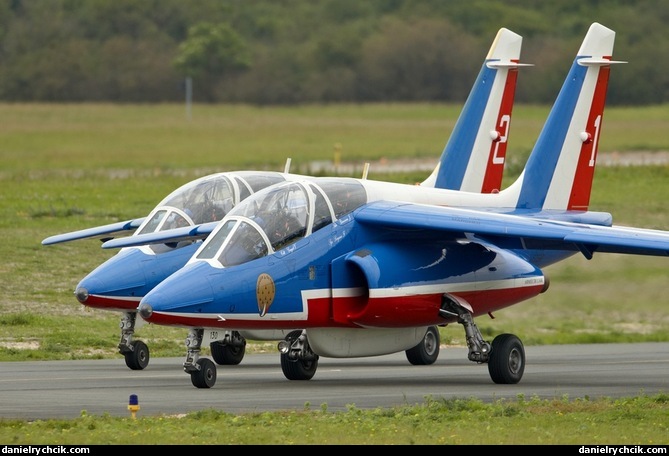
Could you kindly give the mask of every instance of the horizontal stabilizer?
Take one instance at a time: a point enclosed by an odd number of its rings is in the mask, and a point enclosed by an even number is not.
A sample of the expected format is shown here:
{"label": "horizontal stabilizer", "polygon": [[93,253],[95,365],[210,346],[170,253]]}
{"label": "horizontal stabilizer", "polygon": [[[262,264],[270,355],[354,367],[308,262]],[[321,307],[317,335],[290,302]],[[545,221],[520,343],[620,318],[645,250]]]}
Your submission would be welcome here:
{"label": "horizontal stabilizer", "polygon": [[514,61],[509,60],[507,61],[495,61],[487,62],[485,66],[492,68],[516,68],[523,67],[534,66],[534,64],[525,63],[521,63]]}
{"label": "horizontal stabilizer", "polygon": [[607,59],[584,58],[580,58],[582,59],[578,59],[577,63],[582,66],[595,65],[607,65],[614,64],[629,63],[625,61],[614,61]]}

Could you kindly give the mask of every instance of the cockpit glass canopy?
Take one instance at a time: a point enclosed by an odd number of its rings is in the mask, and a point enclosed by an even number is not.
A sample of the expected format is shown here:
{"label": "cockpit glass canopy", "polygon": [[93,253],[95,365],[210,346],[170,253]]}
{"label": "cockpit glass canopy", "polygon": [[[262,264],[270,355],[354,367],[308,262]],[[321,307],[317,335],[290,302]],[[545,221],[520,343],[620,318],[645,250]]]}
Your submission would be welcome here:
{"label": "cockpit glass canopy", "polygon": [[[187,226],[191,226],[220,220],[234,207],[235,203],[244,199],[257,191],[286,180],[282,174],[274,172],[241,171],[233,173],[220,173],[197,179],[186,184],[174,191],[159,203],[135,234],[144,234]],[[168,250],[165,245],[150,245],[152,250],[157,253]]]}
{"label": "cockpit glass canopy", "polygon": [[234,189],[230,180],[226,175],[219,175],[210,179],[204,179],[194,182],[193,185],[187,185],[183,187],[181,192],[173,193],[170,198],[165,201],[164,205],[177,208],[187,212],[194,224],[204,223],[219,220],[221,220],[224,216],[234,205]]}
{"label": "cockpit glass canopy", "polygon": [[347,214],[366,202],[367,197],[364,187],[354,179],[336,179],[318,178],[318,179],[296,182],[287,182],[267,188],[253,195],[232,209],[222,223],[206,240],[195,255],[194,259],[214,261],[225,267],[240,264],[279,251]]}

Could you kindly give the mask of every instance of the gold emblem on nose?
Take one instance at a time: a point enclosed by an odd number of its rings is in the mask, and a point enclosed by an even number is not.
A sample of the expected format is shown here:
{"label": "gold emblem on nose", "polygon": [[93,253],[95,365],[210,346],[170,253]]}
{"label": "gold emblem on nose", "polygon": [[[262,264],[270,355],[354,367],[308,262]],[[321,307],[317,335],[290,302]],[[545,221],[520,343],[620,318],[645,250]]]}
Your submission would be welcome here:
{"label": "gold emblem on nose", "polygon": [[275,285],[270,275],[263,273],[257,278],[256,292],[259,314],[261,317],[266,314],[274,299],[275,295]]}

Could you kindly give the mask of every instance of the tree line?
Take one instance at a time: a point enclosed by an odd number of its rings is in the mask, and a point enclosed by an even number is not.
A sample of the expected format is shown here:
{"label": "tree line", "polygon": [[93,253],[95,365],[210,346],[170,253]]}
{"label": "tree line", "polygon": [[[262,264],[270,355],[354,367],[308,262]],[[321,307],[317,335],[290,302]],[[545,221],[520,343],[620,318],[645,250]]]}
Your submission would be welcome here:
{"label": "tree line", "polygon": [[669,35],[664,25],[669,21],[669,2],[661,0],[563,0],[556,2],[529,0],[130,0],[0,0],[0,102],[174,102],[184,100],[185,80],[192,81],[193,101],[205,103],[248,103],[260,105],[343,102],[464,102],[498,28],[506,27],[523,36],[522,61],[535,66],[521,69],[516,98],[519,103],[552,103],[590,23],[597,21],[617,32],[614,59],[630,62],[613,68],[606,103],[616,105],[660,104],[669,101]]}

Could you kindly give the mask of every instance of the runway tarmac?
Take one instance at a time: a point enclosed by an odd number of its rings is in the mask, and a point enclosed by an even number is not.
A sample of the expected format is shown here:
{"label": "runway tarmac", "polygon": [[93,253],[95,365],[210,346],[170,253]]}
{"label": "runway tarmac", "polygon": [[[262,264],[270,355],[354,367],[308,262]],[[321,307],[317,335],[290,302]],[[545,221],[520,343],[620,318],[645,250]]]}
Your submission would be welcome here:
{"label": "runway tarmac", "polygon": [[232,413],[311,409],[346,410],[351,406],[363,409],[422,403],[428,398],[478,398],[486,402],[506,398],[515,400],[521,395],[527,399],[623,397],[647,394],[669,393],[669,343],[641,343],[538,346],[526,347],[526,368],[521,382],[514,385],[496,385],[489,377],[487,366],[468,361],[466,348],[442,348],[438,361],[431,366],[412,366],[403,353],[369,358],[343,359],[320,358],[316,375],[309,381],[289,381],[282,373],[278,354],[248,354],[238,366],[218,366],[216,384],[210,389],[196,389],[182,367],[183,358],[152,358],[147,369],[136,371],[128,370],[122,358],[111,360],[8,362],[0,363],[0,419],[25,419],[76,418],[85,413],[91,415],[129,416],[128,402],[131,395],[136,395],[140,406],[137,415],[176,415],[211,408]]}

